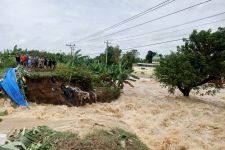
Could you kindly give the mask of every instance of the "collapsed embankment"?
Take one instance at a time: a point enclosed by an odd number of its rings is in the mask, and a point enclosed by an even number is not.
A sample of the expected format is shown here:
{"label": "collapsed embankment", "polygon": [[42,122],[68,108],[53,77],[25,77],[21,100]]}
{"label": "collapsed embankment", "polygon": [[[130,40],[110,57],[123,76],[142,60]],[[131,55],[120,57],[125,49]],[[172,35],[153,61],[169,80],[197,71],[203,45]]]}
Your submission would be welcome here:
{"label": "collapsed embankment", "polygon": [[98,102],[110,102],[115,99],[119,97],[120,93],[119,89],[112,89],[104,87],[99,87],[93,88],[90,80],[84,77],[83,78],[67,80],[61,78],[53,77],[41,77],[37,78],[28,78],[26,79],[27,91],[27,98],[29,102],[34,102],[38,104],[53,104],[58,105],[77,106],[84,105],[88,103],[90,104]]}

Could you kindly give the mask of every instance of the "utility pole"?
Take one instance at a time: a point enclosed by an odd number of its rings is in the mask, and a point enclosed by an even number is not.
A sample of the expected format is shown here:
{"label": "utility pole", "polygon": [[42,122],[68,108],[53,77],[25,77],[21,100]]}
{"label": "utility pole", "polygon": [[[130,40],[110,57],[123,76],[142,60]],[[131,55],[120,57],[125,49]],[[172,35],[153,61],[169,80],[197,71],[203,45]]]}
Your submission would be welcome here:
{"label": "utility pole", "polygon": [[109,44],[111,44],[108,40],[103,43],[106,43],[106,66],[108,63],[108,50]]}
{"label": "utility pole", "polygon": [[[73,44],[69,43],[71,44],[66,44],[66,46],[69,46],[71,50],[72,62],[72,68],[74,64],[74,54],[75,46],[77,45]],[[70,86],[70,82],[72,77],[72,73],[70,75],[69,84]]]}
{"label": "utility pole", "polygon": [[77,45],[73,44],[66,44],[66,46],[69,46],[71,50],[71,56],[73,56],[74,55],[75,47]]}

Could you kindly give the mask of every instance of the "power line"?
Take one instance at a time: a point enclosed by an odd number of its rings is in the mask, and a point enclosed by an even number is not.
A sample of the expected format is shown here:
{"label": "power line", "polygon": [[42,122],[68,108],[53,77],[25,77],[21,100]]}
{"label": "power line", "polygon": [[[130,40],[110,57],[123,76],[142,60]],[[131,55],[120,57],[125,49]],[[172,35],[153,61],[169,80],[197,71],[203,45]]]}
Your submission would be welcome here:
{"label": "power line", "polygon": [[[160,17],[147,21],[133,26],[120,30],[106,35],[96,38],[97,39],[106,37],[120,33],[134,28],[145,25],[146,24],[159,20],[167,17],[173,15],[187,10],[198,6],[209,2],[213,0],[208,0],[200,3],[194,4],[196,5],[192,5],[183,9],[181,9],[177,11],[170,13]],[[95,39],[91,39],[94,40],[95,40]]]}
{"label": "power line", "polygon": [[167,0],[157,5],[142,12],[129,18],[122,21],[109,27],[105,29],[104,29],[98,33],[97,34],[101,33],[108,30],[112,29],[121,25],[135,19],[144,15],[153,11],[162,7],[171,3],[175,1],[176,0],[169,1],[171,0]]}
{"label": "power line", "polygon": [[164,1],[158,4],[157,5],[150,8],[135,15],[122,21],[115,24],[102,30],[88,36],[76,41],[77,42],[81,41],[88,38],[99,35],[100,34],[105,32],[106,31],[110,30],[119,26],[133,20],[142,16],[149,13],[154,11],[175,1],[176,0],[168,0]]}
{"label": "power line", "polygon": [[[122,50],[127,50],[139,48],[151,46],[155,45],[159,45],[163,44],[170,43],[183,40],[183,38],[181,38],[177,39],[171,40],[159,42],[147,44],[146,45],[142,45],[134,47],[126,48],[122,48]],[[102,54],[100,52],[98,53],[94,53],[90,55],[98,54]]]}
{"label": "power line", "polygon": [[[91,56],[95,55],[104,54],[103,52],[98,52],[94,53],[87,54],[85,55]],[[175,45],[173,46],[171,46],[163,48],[164,49],[171,49],[177,46]],[[135,48],[130,48],[133,49]],[[129,50],[128,48],[127,50]],[[125,48],[125,50],[126,50],[126,49]],[[140,51],[140,50],[139,49],[139,51]]]}
{"label": "power line", "polygon": [[[182,26],[193,23],[201,21],[207,19],[221,15],[225,14],[225,12],[221,12],[223,13],[220,13],[206,17],[197,19],[183,23],[168,27],[155,30],[150,32],[134,35],[132,35],[125,37],[120,38],[116,39],[111,39],[115,42],[135,40],[141,38],[145,38],[140,36],[142,36],[150,34],[159,32],[167,30],[181,26]],[[211,24],[220,22],[225,21],[225,19],[219,19],[221,20],[212,21],[214,22],[209,22],[202,24],[186,28],[165,33],[162,34],[167,34],[177,32],[188,29],[190,29],[203,26]],[[129,38],[130,37],[139,37],[137,38],[133,38],[129,39]],[[92,44],[87,45],[90,46],[94,44]],[[128,39],[126,39],[127,37]]]}
{"label": "power line", "polygon": [[[198,27],[207,25],[220,22],[225,21],[225,19],[221,19],[223,20],[219,20],[203,24],[199,25],[186,28],[185,28],[178,30],[173,31],[165,33],[162,34],[175,33],[176,33],[176,32],[188,29],[192,29]],[[151,33],[151,34],[155,32],[155,31],[152,31],[153,32],[149,32],[137,35],[138,36],[129,36],[132,37],[137,37],[139,38],[133,38],[129,39],[121,38],[125,40],[117,40],[113,39],[114,42],[127,41],[134,40],[142,38],[146,38],[145,37],[138,37],[140,36],[146,35]],[[168,30],[166,29],[172,29],[170,28],[164,28],[162,29],[156,30],[156,31],[160,31],[159,32],[164,30],[164,29]],[[176,27],[178,27],[177,25]],[[173,28],[175,28],[174,26]]]}
{"label": "power line", "polygon": [[[225,19],[220,19],[222,20],[217,20],[215,21],[202,24],[199,25],[186,28],[185,28],[178,30],[165,33],[163,34],[167,34],[176,32],[176,33],[183,30],[190,29],[197,27],[208,25],[214,23],[225,21]],[[116,42],[125,41],[130,41],[135,40],[140,38],[141,37],[138,38],[128,39],[116,41]],[[158,29],[160,30],[156,30],[158,31],[162,31],[164,29]],[[142,35],[148,34],[149,33],[146,33]],[[153,32],[149,32],[151,33],[155,32],[154,30]],[[208,18],[208,17],[204,17],[207,18]],[[135,36],[130,36],[133,37]],[[210,17],[212,16],[208,16]],[[186,35],[185,33],[184,35]],[[141,38],[143,38],[142,36]],[[177,25],[176,26],[177,28]]]}
{"label": "power line", "polygon": [[[123,50],[127,50],[132,49],[146,47],[156,45],[167,44],[165,43],[170,43],[183,40],[183,38],[181,39],[182,38],[178,39],[172,40],[160,42],[148,44],[139,46],[128,48],[123,49]],[[212,22],[199,25],[198,26],[206,25],[217,22],[224,21],[225,19],[221,19],[223,20],[219,20]],[[97,53],[89,54],[91,55],[102,54],[100,53],[101,52]],[[183,30],[182,28],[181,30]]]}
{"label": "power line", "polygon": [[[189,35],[188,33],[184,33],[186,34],[181,34],[170,36],[165,36],[167,37],[161,36],[162,37],[158,36],[156,36],[158,37],[150,40],[157,41],[163,38],[163,39],[174,38],[181,37],[185,37]],[[129,42],[129,40],[126,44],[132,43],[133,42]],[[146,38],[147,41],[149,38]],[[119,44],[119,43],[118,42],[118,44]]]}
{"label": "power line", "polygon": [[180,41],[184,39],[179,38],[181,39],[177,39],[166,41],[155,43],[148,44],[134,47],[128,48],[123,49],[123,50],[127,50],[132,49],[146,47],[155,45],[166,44],[164,43],[169,43],[177,41]]}
{"label": "power line", "polygon": [[[120,39],[124,39],[130,37],[136,37],[149,34],[157,32],[159,32],[167,30],[181,26],[182,26],[196,22],[200,21],[214,17],[225,14],[225,12],[221,12],[223,13],[220,13],[206,17],[190,21],[180,24],[179,24],[172,26],[164,28],[158,29],[153,31],[140,34],[135,35],[131,35],[123,38],[118,38]],[[200,25],[198,26],[201,26],[217,22],[222,21],[224,21],[225,19],[221,20],[220,20],[213,22]]]}

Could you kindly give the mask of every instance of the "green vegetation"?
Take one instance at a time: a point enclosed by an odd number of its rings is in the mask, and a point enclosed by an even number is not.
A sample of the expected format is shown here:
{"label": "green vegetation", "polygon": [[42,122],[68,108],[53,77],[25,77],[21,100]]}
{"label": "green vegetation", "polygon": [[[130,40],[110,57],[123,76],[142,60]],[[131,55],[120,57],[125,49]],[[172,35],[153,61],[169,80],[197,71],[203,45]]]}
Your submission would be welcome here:
{"label": "green vegetation", "polygon": [[95,76],[98,81],[97,83],[102,85],[105,86],[105,85],[111,87],[118,88],[122,89],[124,85],[124,84],[128,84],[132,86],[129,80],[136,81],[134,80],[138,78],[131,73],[134,71],[127,69],[126,70],[126,65],[119,63],[119,64],[108,66],[107,66],[100,64],[93,64],[89,66],[89,69],[97,76]]}
{"label": "green vegetation", "polygon": [[[214,94],[218,89],[223,87],[222,80],[225,74],[225,28],[219,28],[215,33],[210,30],[197,32],[195,29],[188,39],[184,39],[185,44],[178,48],[178,52],[170,54],[160,61],[160,65],[156,68],[155,73],[156,76],[159,81],[164,84],[165,87],[168,87],[169,91],[173,93],[176,88],[177,88],[182,92],[184,96],[189,96],[190,90],[197,90],[197,93],[199,93],[199,89],[203,89],[207,90],[206,94]],[[211,82],[211,84],[208,83]]]}
{"label": "green vegetation", "polygon": [[0,69],[0,78],[3,78],[5,73],[6,73],[7,69],[8,68],[4,68]]}
{"label": "green vegetation", "polygon": [[126,68],[128,69],[132,69],[132,64],[135,63],[139,62],[142,60],[139,58],[139,54],[138,50],[130,50],[132,51],[128,51],[122,56],[122,60],[123,64],[126,64]]}
{"label": "green vegetation", "polygon": [[105,53],[103,53],[98,56],[93,59],[96,60],[101,63],[104,64],[108,65],[108,66],[113,65],[120,63],[120,59],[122,50],[118,47],[120,46],[115,47],[109,46],[107,49],[107,55],[108,53],[107,58],[107,64],[106,63],[106,57]]}
{"label": "green vegetation", "polygon": [[[49,79],[52,81],[59,81],[66,84],[73,86],[78,86],[81,90],[97,94],[98,98],[102,102],[109,102],[119,97],[125,83],[131,86],[133,85],[129,81],[134,81],[138,78],[132,74],[131,66],[128,67],[126,59],[121,58],[121,50],[117,47],[108,47],[108,64],[105,64],[105,56],[104,61],[100,61],[96,58],[92,59],[87,56],[83,56],[80,52],[80,50],[76,51],[73,55],[55,54],[34,50],[23,50],[15,46],[13,50],[8,50],[3,53],[0,53],[0,56],[8,55],[11,61],[12,58],[14,65],[11,65],[13,68],[15,64],[15,56],[22,54],[27,54],[32,57],[37,56],[40,58],[44,57],[48,58],[55,59],[57,63],[56,69],[52,70],[48,69],[33,67],[23,67],[21,66],[17,68],[17,80],[23,93],[29,100],[29,88],[26,84],[26,78],[28,82]],[[5,71],[6,69],[9,65],[4,65]],[[7,58],[5,62],[7,64]],[[136,52],[131,54],[138,53]]]}
{"label": "green vegetation", "polygon": [[7,111],[3,111],[5,112],[0,112],[0,116],[4,116],[8,114]]}
{"label": "green vegetation", "polygon": [[149,50],[146,56],[146,60],[148,63],[152,63],[152,60],[153,58],[157,53],[150,50]]}
{"label": "green vegetation", "polygon": [[8,137],[9,142],[4,145],[0,148],[12,149],[16,150],[17,149],[24,149],[33,150],[46,149],[44,150],[53,149],[57,150],[64,149],[68,149],[81,150],[79,149],[91,150],[95,149],[102,150],[121,150],[125,149],[134,150],[148,150],[147,146],[142,143],[137,137],[137,136],[131,133],[125,131],[121,129],[114,129],[110,131],[98,130],[93,133],[89,134],[83,138],[78,137],[78,135],[73,133],[66,132],[62,132],[54,131],[45,126],[40,126],[30,130],[26,129],[21,129],[23,130],[16,131],[10,135]]}

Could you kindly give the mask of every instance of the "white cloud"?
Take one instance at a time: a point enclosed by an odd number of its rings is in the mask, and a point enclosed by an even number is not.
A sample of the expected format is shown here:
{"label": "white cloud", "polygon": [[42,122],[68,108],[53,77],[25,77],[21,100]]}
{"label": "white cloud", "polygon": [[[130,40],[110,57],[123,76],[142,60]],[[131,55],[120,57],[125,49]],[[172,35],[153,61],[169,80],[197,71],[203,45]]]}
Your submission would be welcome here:
{"label": "white cloud", "polygon": [[[64,45],[68,42],[74,41],[96,32],[116,23],[157,4],[163,1],[153,0],[155,1],[143,0],[71,0],[0,0],[0,49],[11,49],[16,44],[23,48],[57,51],[60,49],[67,52],[70,50]],[[84,49],[85,54],[98,52],[102,52],[105,47],[104,41],[110,39],[143,33],[174,25],[195,19],[207,16],[224,11],[225,5],[225,0],[214,0],[211,2],[185,12],[171,16],[119,34],[106,38],[102,38],[94,42],[83,41],[83,43],[76,43],[78,47]],[[202,1],[191,0],[189,1],[182,0],[178,0],[165,7],[126,24],[110,31],[105,34],[110,33],[152,19],[186,7],[192,4],[198,3]],[[119,44],[121,48],[124,48],[152,43],[154,42],[167,40],[186,33],[190,33],[192,29],[186,30],[175,34],[171,33],[164,36],[160,34],[172,31],[176,31],[176,29],[171,29],[171,30],[156,34],[151,34],[146,37],[128,42],[114,42],[111,44],[115,45]],[[148,49],[152,49],[164,53],[168,53],[171,45],[181,44],[178,42],[161,45],[143,48],[140,48],[141,55],[144,56]],[[203,27],[199,27],[198,29],[216,28],[216,27],[224,25],[224,22],[218,23]],[[191,26],[219,19],[225,18],[225,15],[218,17],[190,25]]]}

